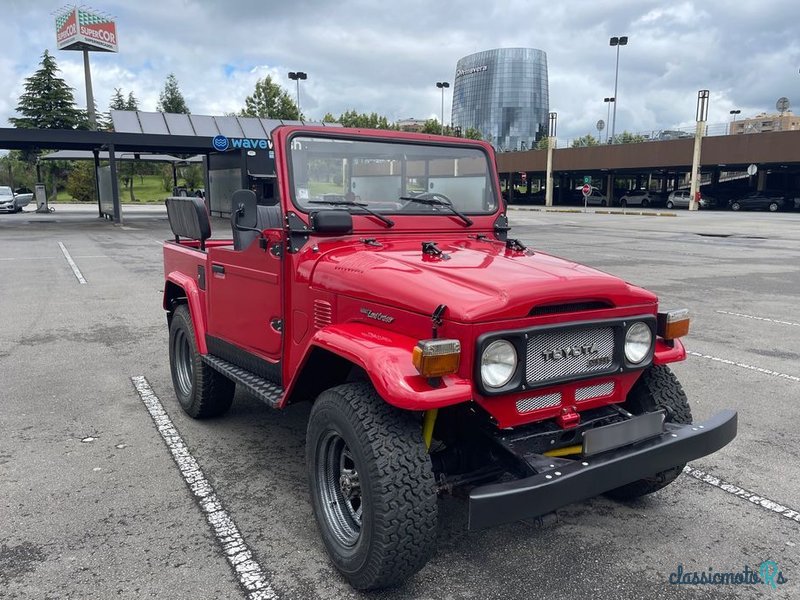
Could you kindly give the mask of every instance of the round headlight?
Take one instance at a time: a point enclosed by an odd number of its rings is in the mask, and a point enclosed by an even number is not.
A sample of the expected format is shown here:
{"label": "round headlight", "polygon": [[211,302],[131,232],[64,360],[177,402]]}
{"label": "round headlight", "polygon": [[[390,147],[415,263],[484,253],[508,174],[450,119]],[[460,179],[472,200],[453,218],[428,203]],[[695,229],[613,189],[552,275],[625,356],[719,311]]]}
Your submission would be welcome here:
{"label": "round headlight", "polygon": [[517,355],[514,346],[509,342],[505,340],[497,340],[488,345],[483,352],[481,359],[481,375],[483,383],[488,387],[495,388],[499,388],[507,384],[512,378],[517,366]]}
{"label": "round headlight", "polygon": [[625,356],[630,363],[639,364],[648,354],[652,344],[652,334],[650,329],[644,322],[636,322],[627,331],[625,339]]}

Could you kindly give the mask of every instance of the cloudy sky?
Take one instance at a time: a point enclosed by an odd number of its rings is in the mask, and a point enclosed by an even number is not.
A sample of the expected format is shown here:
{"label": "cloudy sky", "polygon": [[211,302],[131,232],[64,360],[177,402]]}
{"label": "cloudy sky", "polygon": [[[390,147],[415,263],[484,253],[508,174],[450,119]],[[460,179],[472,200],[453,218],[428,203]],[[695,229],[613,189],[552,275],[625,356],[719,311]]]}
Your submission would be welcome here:
{"label": "cloudy sky", "polygon": [[[154,110],[166,74],[174,72],[193,114],[219,114],[239,110],[258,78],[269,74],[294,94],[286,73],[291,70],[305,70],[310,78],[301,84],[301,109],[313,120],[350,109],[385,114],[390,120],[438,117],[441,97],[435,81],[453,80],[457,60],[466,54],[497,47],[533,47],[546,51],[549,65],[550,109],[559,115],[559,138],[567,139],[595,131],[596,121],[607,117],[603,97],[613,95],[615,52],[607,43],[611,35],[629,35],[629,45],[621,49],[617,130],[646,131],[692,125],[698,89],[711,90],[709,123],[728,121],[730,109],[741,109],[743,117],[772,110],[780,95],[800,103],[800,37],[797,30],[799,12],[796,0],[694,0],[666,2],[650,0],[472,1],[405,0],[397,3],[359,0],[95,0],[90,6],[116,17],[120,50],[118,54],[92,53],[92,72],[97,105],[105,110],[115,87],[134,92],[144,110]],[[0,122],[13,115],[25,78],[34,71],[44,49],[50,49],[81,104],[86,105],[81,52],[56,51],[54,13],[66,3],[47,0],[0,0],[3,17],[0,21]],[[446,97],[445,120],[449,123],[450,99]]]}

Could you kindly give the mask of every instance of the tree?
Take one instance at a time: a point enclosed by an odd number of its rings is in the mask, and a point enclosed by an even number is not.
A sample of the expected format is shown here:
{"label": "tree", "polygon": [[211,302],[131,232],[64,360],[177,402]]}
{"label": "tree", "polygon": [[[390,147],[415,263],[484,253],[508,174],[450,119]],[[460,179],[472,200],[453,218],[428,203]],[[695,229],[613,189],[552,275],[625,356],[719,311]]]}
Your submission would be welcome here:
{"label": "tree", "polygon": [[337,123],[338,121],[336,117],[331,113],[327,112],[324,116],[322,120],[323,123]]}
{"label": "tree", "polygon": [[[124,106],[124,110],[135,111],[139,110],[139,104],[138,99],[134,95],[133,91],[130,91]],[[185,114],[189,114],[187,107]],[[171,111],[163,111],[166,112],[173,112]]]}
{"label": "tree", "polygon": [[76,200],[82,202],[92,202],[96,201],[96,194],[94,166],[90,161],[77,161],[69,173],[66,185],[66,191]]}
{"label": "tree", "polygon": [[638,143],[647,141],[643,135],[637,134],[633,134],[627,131],[623,131],[625,132],[616,135],[612,138],[610,143],[615,144]]}
{"label": "tree", "polygon": [[338,121],[343,127],[358,128],[381,129],[398,129],[395,125],[389,122],[387,118],[375,112],[369,113],[359,113],[352,109],[340,115]]}
{"label": "tree", "polygon": [[38,70],[25,80],[24,92],[20,97],[16,111],[23,116],[9,118],[10,123],[19,128],[60,129],[84,129],[89,127],[85,112],[76,107],[73,90],[58,74],[59,70],[54,58],[45,50]]}
{"label": "tree", "polygon": [[539,150],[544,150],[548,149],[549,145],[549,138],[545,136],[546,137],[542,137],[536,145],[536,149]]}
{"label": "tree", "polygon": [[126,104],[124,96],[122,92],[121,88],[115,88],[114,94],[111,99],[109,105],[109,110],[126,110]]}
{"label": "tree", "polygon": [[[179,88],[177,79],[174,73],[170,73],[167,77],[163,88],[160,94],[157,110],[161,112],[190,114],[190,111]],[[132,92],[129,96],[129,102],[132,98]]]}
{"label": "tree", "polygon": [[577,138],[572,141],[571,147],[575,148],[582,147],[596,146],[600,142],[592,135],[587,133],[587,135]]}
{"label": "tree", "polygon": [[272,80],[271,76],[267,75],[264,79],[260,79],[256,82],[253,94],[245,98],[245,106],[240,112],[239,116],[289,120],[303,120],[303,116],[299,111],[295,102],[283,88]]}
{"label": "tree", "polygon": [[442,134],[442,127],[439,121],[435,119],[427,119],[425,122],[421,131],[422,133],[433,134]]}
{"label": "tree", "polygon": [[472,128],[467,128],[464,133],[464,137],[468,139],[479,140],[483,139],[482,135],[478,129]]}

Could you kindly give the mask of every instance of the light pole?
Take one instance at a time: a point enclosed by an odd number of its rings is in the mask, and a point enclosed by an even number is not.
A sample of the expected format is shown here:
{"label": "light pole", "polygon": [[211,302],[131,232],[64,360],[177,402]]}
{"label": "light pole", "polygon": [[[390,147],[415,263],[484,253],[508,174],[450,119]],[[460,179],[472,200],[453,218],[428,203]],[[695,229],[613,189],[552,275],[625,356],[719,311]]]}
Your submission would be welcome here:
{"label": "light pole", "polygon": [[696,113],[696,120],[697,122],[694,147],[692,169],[690,187],[690,196],[689,211],[696,211],[698,208],[697,196],[700,186],[700,175],[699,171],[702,139],[708,112],[709,90],[699,90],[698,95]]}
{"label": "light pole", "polygon": [[552,174],[553,152],[556,138],[557,124],[557,112],[549,112],[549,118],[548,141],[547,154],[545,202],[547,207],[552,206],[553,202],[553,179]]}
{"label": "light pole", "polygon": [[[610,115],[611,103],[615,103],[615,97],[606,97],[603,102],[607,103],[607,123],[610,123]],[[609,141],[609,130],[607,127],[606,132],[606,143],[610,142]]]}
{"label": "light pole", "polygon": [[300,105],[299,84],[300,80],[307,80],[307,73],[303,72],[289,72],[288,75],[289,79],[296,81],[296,95],[297,101],[298,117],[302,116],[301,115]]}
{"label": "light pole", "polygon": [[614,98],[613,97],[614,105],[611,135],[612,143],[615,135],[616,113],[617,106],[616,104],[616,100],[618,96],[618,81],[619,59],[619,50],[620,46],[628,45],[628,36],[622,36],[618,37],[616,36],[610,38],[610,46],[616,47],[616,60],[615,75]]}
{"label": "light pole", "polygon": [[441,89],[441,116],[442,120],[441,125],[441,135],[444,135],[444,90],[450,87],[449,83],[445,81],[440,82],[436,82],[436,87]]}
{"label": "light pole", "polygon": [[730,133],[732,136],[734,133],[734,128],[733,124],[735,124],[736,120],[736,115],[740,114],[742,110],[738,109],[734,109],[729,111],[733,118]]}

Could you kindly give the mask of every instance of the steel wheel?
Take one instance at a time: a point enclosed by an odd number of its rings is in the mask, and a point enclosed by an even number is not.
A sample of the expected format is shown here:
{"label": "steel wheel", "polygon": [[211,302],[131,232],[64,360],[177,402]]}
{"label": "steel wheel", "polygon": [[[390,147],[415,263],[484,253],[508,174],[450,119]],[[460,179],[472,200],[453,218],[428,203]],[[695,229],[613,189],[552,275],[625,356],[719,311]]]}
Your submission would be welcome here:
{"label": "steel wheel", "polygon": [[193,369],[193,363],[191,350],[188,337],[184,330],[177,330],[175,336],[175,345],[174,349],[175,355],[175,367],[176,381],[182,394],[189,395],[192,393]]}
{"label": "steel wheel", "polygon": [[336,431],[329,431],[320,441],[319,455],[316,477],[321,496],[324,518],[337,541],[344,546],[353,547],[357,542],[361,533],[363,506],[361,486],[357,468],[352,454],[344,439]]}
{"label": "steel wheel", "polygon": [[672,201],[668,201],[666,204],[666,208],[668,209],[672,209],[674,206],[673,202]]}

